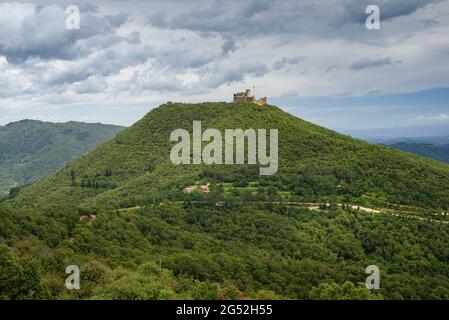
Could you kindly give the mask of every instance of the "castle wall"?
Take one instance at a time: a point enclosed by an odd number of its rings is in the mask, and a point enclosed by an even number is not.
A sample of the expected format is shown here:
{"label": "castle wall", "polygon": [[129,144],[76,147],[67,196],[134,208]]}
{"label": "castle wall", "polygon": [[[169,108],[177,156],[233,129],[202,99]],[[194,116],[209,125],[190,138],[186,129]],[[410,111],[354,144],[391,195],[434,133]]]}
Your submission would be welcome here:
{"label": "castle wall", "polygon": [[250,90],[247,89],[246,92],[241,92],[234,94],[234,98],[233,101],[237,103],[254,103],[260,105],[268,104],[267,103],[267,98],[265,97],[258,99],[257,100],[254,96],[250,96]]}

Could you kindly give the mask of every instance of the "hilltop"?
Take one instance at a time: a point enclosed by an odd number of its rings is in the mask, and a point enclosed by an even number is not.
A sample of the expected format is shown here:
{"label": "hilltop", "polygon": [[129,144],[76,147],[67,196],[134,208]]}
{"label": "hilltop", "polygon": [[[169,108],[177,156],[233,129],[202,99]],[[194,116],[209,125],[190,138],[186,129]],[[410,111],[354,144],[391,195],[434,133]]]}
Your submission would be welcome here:
{"label": "hilltop", "polygon": [[34,120],[23,120],[0,127],[0,197],[8,192],[10,188],[28,184],[53,172],[62,167],[68,162],[76,159],[96,147],[101,143],[114,137],[123,127],[110,125],[82,123],[78,122],[56,123],[45,122]]}
{"label": "hilltop", "polygon": [[[447,209],[449,204],[448,191],[449,166],[381,146],[375,145],[337,133],[297,118],[272,105],[260,105],[240,103],[208,103],[194,104],[168,103],[152,110],[145,117],[110,140],[76,161],[70,163],[57,172],[23,189],[11,203],[14,206],[77,212],[79,206],[95,211],[99,208],[123,208],[146,204],[165,199],[182,199],[182,188],[199,180],[206,180],[216,185],[231,184],[270,187],[284,195],[287,200],[316,201],[329,201],[335,198],[362,205],[367,203],[378,204],[394,203],[429,208]],[[276,175],[268,177],[259,176],[254,165],[172,165],[169,157],[171,148],[174,144],[170,139],[170,133],[177,128],[184,128],[191,131],[193,120],[201,120],[204,128],[216,128],[222,130],[229,128],[277,128],[279,132],[279,170]]]}

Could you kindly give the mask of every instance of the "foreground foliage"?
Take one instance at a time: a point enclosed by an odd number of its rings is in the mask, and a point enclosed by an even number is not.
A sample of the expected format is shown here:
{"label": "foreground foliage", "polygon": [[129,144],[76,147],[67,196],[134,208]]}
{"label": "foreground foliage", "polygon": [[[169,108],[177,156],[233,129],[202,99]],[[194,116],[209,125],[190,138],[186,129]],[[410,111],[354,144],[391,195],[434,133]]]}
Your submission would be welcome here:
{"label": "foreground foliage", "polygon": [[[279,205],[232,208],[204,205],[185,208],[178,204],[166,203],[157,206],[118,212],[112,211],[99,214],[94,221],[79,221],[71,215],[47,216],[24,210],[0,208],[0,240],[11,249],[0,250],[0,274],[13,282],[2,282],[2,298],[105,299],[258,299],[449,299],[449,251],[447,244],[449,233],[447,225],[399,218],[380,214],[372,215],[350,211],[336,210],[317,212],[296,208],[286,208]],[[74,264],[81,267],[81,290],[70,291],[64,288],[65,266]],[[370,292],[364,286],[365,268],[373,263],[381,269],[381,290]],[[25,264],[31,256],[34,262]]]}

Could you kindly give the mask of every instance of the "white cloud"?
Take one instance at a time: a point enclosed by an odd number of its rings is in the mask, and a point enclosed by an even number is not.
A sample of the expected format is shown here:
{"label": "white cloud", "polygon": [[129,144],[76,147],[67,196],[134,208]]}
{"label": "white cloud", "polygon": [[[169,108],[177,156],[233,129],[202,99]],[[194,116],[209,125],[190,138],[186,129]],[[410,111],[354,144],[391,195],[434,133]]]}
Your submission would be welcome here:
{"label": "white cloud", "polygon": [[439,114],[437,115],[424,116],[420,116],[417,118],[419,121],[430,122],[444,122],[449,121],[449,114]]}

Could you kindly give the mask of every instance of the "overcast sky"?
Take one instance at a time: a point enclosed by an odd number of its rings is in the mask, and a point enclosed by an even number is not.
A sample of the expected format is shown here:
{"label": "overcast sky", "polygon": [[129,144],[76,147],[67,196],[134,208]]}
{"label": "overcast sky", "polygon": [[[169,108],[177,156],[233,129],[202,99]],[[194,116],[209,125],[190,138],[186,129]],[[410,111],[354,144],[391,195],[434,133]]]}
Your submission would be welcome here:
{"label": "overcast sky", "polygon": [[[256,95],[268,96],[269,101],[300,117],[325,126],[338,129],[355,129],[418,125],[439,125],[449,123],[449,1],[389,0],[375,1],[352,0],[332,1],[271,1],[96,1],[94,6],[86,1],[0,2],[0,124],[27,118],[58,122],[72,120],[130,125],[159,104],[166,101],[198,102],[207,101],[231,101],[233,92],[256,86]],[[381,14],[381,30],[368,30],[365,26],[367,4],[378,4]],[[67,30],[65,8],[72,3],[78,5],[81,11],[80,30]]]}

